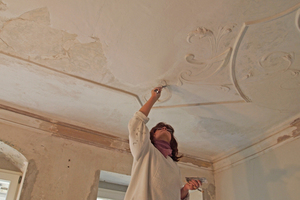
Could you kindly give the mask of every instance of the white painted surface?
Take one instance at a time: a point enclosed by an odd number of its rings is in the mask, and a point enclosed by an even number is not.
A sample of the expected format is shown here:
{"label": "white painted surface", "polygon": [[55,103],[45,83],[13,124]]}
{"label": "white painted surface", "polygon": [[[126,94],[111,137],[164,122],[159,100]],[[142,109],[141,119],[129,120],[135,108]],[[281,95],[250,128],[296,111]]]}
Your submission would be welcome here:
{"label": "white painted surface", "polygon": [[197,157],[211,160],[235,149],[242,149],[268,136],[269,131],[279,123],[291,119],[299,113],[300,51],[299,13],[300,5],[298,0],[278,1],[219,0],[189,1],[134,0],[120,1],[70,0],[66,1],[50,0],[30,0],[26,1],[6,0],[0,2],[0,74],[0,101],[7,105],[15,105],[53,118],[68,120],[75,124],[124,138],[127,138],[127,124],[132,114],[140,108],[139,98],[143,101],[148,97],[150,89],[166,81],[170,86],[163,91],[162,102],[155,104],[162,107],[151,112],[149,127],[162,120],[175,126],[180,151]]}
{"label": "white painted surface", "polygon": [[239,165],[231,167],[231,168],[215,174],[215,179],[217,191],[216,200],[239,200],[241,199],[246,200],[260,199],[267,200],[280,200],[285,199],[294,200],[298,200],[300,195],[299,187],[300,183],[300,161],[299,154],[300,140],[298,139],[281,146],[255,158],[247,161]]}

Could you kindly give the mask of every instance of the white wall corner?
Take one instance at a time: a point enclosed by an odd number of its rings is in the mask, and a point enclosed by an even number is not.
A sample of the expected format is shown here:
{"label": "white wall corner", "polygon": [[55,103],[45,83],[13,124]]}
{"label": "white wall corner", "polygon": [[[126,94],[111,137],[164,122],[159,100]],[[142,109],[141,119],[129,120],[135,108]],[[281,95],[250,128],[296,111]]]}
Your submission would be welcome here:
{"label": "white wall corner", "polygon": [[252,159],[263,154],[272,149],[274,149],[282,145],[292,141],[300,138],[300,118],[298,118],[293,121],[285,125],[280,128],[277,128],[277,131],[273,131],[273,134],[269,134],[269,136],[257,142],[252,143],[252,145],[242,149],[224,155],[213,161],[213,165],[214,173],[217,173],[229,168],[240,164],[250,159]]}

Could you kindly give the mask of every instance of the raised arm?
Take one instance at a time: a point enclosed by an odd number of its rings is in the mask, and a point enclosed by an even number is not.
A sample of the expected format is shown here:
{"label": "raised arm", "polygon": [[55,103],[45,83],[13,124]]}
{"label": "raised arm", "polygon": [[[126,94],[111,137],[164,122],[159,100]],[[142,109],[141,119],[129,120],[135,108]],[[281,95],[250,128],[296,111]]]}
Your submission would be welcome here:
{"label": "raised arm", "polygon": [[[154,104],[159,98],[161,94],[162,87],[158,87],[154,88],[151,92],[151,96],[147,102],[141,107],[139,111],[140,111],[146,116],[148,116],[150,112],[150,111]],[[154,91],[157,90],[158,92]]]}

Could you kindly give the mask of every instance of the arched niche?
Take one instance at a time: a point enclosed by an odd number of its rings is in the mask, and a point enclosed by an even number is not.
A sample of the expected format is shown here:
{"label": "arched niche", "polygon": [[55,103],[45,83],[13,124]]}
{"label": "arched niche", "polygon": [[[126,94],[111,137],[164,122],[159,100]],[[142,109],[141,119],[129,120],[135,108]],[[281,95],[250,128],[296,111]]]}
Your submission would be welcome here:
{"label": "arched niche", "polygon": [[25,177],[28,165],[28,161],[25,157],[25,156],[15,149],[2,141],[0,141],[0,153],[3,158],[15,167],[16,170],[17,168],[19,172],[20,171],[22,175],[22,178],[19,186],[17,192],[16,196],[16,200],[19,200],[22,188],[24,181],[24,177]]}

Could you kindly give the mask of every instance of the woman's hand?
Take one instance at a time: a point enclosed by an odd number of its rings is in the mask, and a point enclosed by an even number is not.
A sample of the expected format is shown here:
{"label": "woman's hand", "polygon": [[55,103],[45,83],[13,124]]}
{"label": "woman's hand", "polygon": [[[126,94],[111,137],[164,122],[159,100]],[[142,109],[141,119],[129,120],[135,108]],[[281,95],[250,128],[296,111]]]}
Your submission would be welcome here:
{"label": "woman's hand", "polygon": [[158,100],[161,94],[162,88],[163,87],[158,87],[154,88],[151,92],[151,98],[153,98],[156,102]]}
{"label": "woman's hand", "polygon": [[198,180],[193,180],[195,179],[191,180],[183,186],[185,187],[185,188],[189,190],[196,190],[197,189],[202,185],[200,181]]}
{"label": "woman's hand", "polygon": [[200,181],[198,180],[190,180],[189,182],[184,185],[185,186],[181,188],[181,199],[185,199],[187,197],[189,189],[190,190],[195,190],[197,189],[202,185]]}
{"label": "woman's hand", "polygon": [[[155,103],[159,98],[161,94],[162,87],[158,87],[154,88],[151,92],[151,96],[145,104],[141,107],[140,111],[146,116],[148,116],[151,109]],[[157,91],[157,92],[155,91],[156,89]]]}

